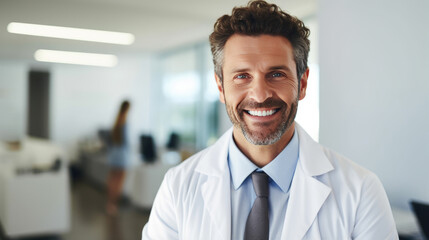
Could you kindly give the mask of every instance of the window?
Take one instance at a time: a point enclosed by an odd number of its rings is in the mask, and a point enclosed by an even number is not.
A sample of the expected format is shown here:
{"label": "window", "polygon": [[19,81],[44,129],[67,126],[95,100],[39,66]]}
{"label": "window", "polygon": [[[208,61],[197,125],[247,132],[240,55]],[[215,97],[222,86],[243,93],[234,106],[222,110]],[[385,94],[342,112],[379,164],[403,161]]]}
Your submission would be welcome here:
{"label": "window", "polygon": [[217,139],[218,119],[218,95],[215,82],[210,50],[208,44],[198,44],[191,47],[165,53],[160,56],[159,61],[160,66],[159,71],[161,76],[160,81],[161,94],[158,114],[160,115],[157,125],[157,134],[162,142],[166,142],[166,139],[172,131],[179,134],[181,139],[182,144],[194,150],[201,149],[211,144]]}

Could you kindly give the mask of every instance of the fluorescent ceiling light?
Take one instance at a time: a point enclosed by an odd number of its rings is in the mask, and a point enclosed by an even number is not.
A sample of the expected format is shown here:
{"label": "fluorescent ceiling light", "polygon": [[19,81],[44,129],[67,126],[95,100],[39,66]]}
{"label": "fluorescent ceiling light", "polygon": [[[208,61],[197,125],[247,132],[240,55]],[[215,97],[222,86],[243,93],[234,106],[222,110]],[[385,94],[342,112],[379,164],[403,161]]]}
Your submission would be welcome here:
{"label": "fluorescent ceiling light", "polygon": [[79,52],[59,51],[51,50],[40,49],[35,52],[34,56],[37,61],[48,62],[61,63],[74,64],[96,66],[111,67],[116,66],[118,61],[116,55],[104,54],[87,53]]}
{"label": "fluorescent ceiling light", "polygon": [[135,39],[134,35],[129,33],[116,32],[96,30],[77,28],[44,25],[12,22],[7,25],[8,32],[18,34],[30,35],[37,36],[57,38],[76,40],[87,41],[116,44],[125,45],[129,45],[133,43]]}

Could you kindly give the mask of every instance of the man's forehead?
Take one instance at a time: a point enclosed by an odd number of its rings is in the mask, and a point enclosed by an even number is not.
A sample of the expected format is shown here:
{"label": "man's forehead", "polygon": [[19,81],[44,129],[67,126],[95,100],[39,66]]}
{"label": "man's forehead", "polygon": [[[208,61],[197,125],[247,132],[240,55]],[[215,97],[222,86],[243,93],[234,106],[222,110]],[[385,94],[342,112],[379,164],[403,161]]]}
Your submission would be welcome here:
{"label": "man's forehead", "polygon": [[255,54],[264,54],[269,53],[276,54],[293,54],[293,49],[291,43],[284,37],[280,36],[262,35],[256,36],[252,36],[233,34],[227,41],[225,45],[224,52],[225,55]]}
{"label": "man's forehead", "polygon": [[230,37],[226,43],[224,51],[224,67],[237,69],[238,68],[246,68],[249,64],[251,65],[256,63],[260,64],[263,63],[267,69],[278,66],[288,66],[289,69],[292,63],[294,66],[293,51],[292,46],[288,40],[281,36],[262,35],[258,36],[248,36],[236,34]]}

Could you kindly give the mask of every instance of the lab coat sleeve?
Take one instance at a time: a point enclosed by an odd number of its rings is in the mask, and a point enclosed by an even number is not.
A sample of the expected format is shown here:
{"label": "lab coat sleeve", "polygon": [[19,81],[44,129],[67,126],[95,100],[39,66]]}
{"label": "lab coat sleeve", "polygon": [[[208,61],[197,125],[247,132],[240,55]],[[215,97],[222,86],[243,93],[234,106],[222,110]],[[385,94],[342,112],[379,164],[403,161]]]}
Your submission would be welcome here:
{"label": "lab coat sleeve", "polygon": [[385,240],[395,240],[399,239],[389,202],[383,187],[377,176],[371,173],[364,180],[362,185],[359,205],[357,209],[354,229],[352,235],[352,239],[357,240],[366,240],[370,239]]}
{"label": "lab coat sleeve", "polygon": [[171,179],[171,170],[167,172],[155,198],[150,215],[149,219],[147,223],[144,227],[142,233],[142,240],[170,240],[179,239],[178,234],[176,216],[175,199],[172,190],[171,185],[169,182]]}

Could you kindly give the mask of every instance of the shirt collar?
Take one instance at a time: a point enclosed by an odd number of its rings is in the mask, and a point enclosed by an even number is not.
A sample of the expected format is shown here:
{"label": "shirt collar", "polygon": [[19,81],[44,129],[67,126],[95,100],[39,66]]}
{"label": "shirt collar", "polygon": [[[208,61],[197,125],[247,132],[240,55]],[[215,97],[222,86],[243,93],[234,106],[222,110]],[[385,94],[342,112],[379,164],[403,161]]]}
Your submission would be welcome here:
{"label": "shirt collar", "polygon": [[299,146],[298,135],[295,129],[293,137],[289,143],[275,159],[262,168],[259,168],[248,159],[239,149],[235,143],[235,142],[231,133],[231,140],[229,141],[228,158],[228,163],[234,188],[237,190],[251,173],[256,170],[262,170],[280,187],[283,192],[287,193],[289,190],[299,156]]}

